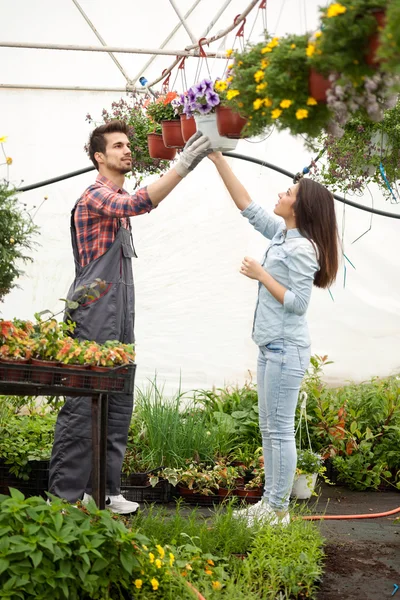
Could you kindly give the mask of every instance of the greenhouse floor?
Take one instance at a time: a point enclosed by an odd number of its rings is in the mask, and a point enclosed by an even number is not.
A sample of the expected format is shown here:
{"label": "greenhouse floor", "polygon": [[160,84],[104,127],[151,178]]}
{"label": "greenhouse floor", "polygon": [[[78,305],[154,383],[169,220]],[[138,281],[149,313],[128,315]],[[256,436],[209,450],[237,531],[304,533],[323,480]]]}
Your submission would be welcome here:
{"label": "greenhouse floor", "polygon": [[[335,520],[315,521],[325,539],[325,548],[326,557],[322,582],[317,596],[317,600],[381,600],[396,597],[400,599],[400,523],[394,523],[395,518],[400,517],[400,513],[386,517],[367,519]],[[323,483],[319,489],[319,498],[308,502],[308,508],[312,514],[340,515],[382,513],[400,507],[400,493],[396,491],[374,492],[355,492],[343,486],[330,486]],[[199,506],[198,510],[203,514],[209,514],[210,508]],[[167,506],[174,510],[174,504],[170,502]],[[185,510],[192,510],[189,506]],[[399,589],[395,592],[397,584]]]}

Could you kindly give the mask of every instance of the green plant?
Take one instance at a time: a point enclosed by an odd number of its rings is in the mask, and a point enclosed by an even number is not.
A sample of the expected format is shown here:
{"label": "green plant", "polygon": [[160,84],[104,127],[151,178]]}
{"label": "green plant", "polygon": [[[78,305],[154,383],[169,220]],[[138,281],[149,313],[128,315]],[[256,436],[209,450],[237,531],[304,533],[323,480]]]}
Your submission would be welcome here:
{"label": "green plant", "polygon": [[296,470],[297,474],[314,474],[312,473],[323,474],[326,469],[322,463],[322,458],[319,454],[314,452],[310,450],[297,450],[297,465]]}
{"label": "green plant", "polygon": [[306,35],[289,35],[279,38],[267,35],[265,41],[236,54],[228,98],[236,106],[238,111],[243,111],[249,121],[245,128],[245,136],[261,135],[267,126],[274,124],[278,130],[288,129],[293,135],[302,134],[311,137],[317,136],[330,120],[330,112],[325,103],[320,103],[310,96],[308,84],[309,72],[309,60],[307,56],[308,39]]}
{"label": "green plant", "polygon": [[400,40],[399,36],[400,26],[400,4],[395,0],[390,0],[386,2],[385,11],[386,15],[383,29],[380,33],[379,40],[380,41],[377,53],[379,58],[381,61],[381,68],[386,71],[392,74],[398,74],[400,70]]}
{"label": "green plant", "polygon": [[[155,129],[154,122],[150,120],[146,114],[146,100],[143,95],[136,92],[129,93],[128,101],[122,99],[118,102],[113,102],[110,111],[103,109],[102,114],[102,122],[105,123],[115,119],[125,122],[129,127],[129,132],[128,136],[131,144],[132,158],[132,173],[136,180],[137,187],[145,176],[162,173],[170,168],[170,162],[157,159],[150,158],[147,142],[147,135],[154,132],[161,133],[161,126]],[[102,123],[95,122],[89,114],[85,117],[88,122],[97,126]]]}
{"label": "green plant", "polygon": [[178,469],[177,472],[177,485],[188,488],[189,490],[193,490],[202,495],[213,495],[218,488],[217,476],[213,469],[213,467],[202,464],[196,464],[190,463],[186,468]]}
{"label": "green plant", "polygon": [[161,124],[163,120],[172,120],[180,118],[176,114],[172,102],[178,96],[176,92],[167,92],[169,93],[160,95],[147,105],[146,108],[147,115],[157,124]]}
{"label": "green plant", "polygon": [[235,488],[237,479],[242,476],[241,469],[237,467],[231,465],[227,465],[222,462],[218,462],[213,469],[215,480],[219,488],[223,488],[231,490]]}
{"label": "green plant", "polygon": [[21,263],[32,262],[31,252],[34,244],[33,240],[39,231],[38,227],[34,224],[30,216],[16,197],[16,191],[5,181],[0,182],[0,302],[17,285],[16,281],[23,273],[20,268]]}
{"label": "green plant", "polygon": [[31,322],[23,322],[18,320],[10,321],[6,321],[0,320],[0,357],[10,360],[17,359],[29,359],[32,354],[32,350],[34,343],[31,337],[33,326]]}

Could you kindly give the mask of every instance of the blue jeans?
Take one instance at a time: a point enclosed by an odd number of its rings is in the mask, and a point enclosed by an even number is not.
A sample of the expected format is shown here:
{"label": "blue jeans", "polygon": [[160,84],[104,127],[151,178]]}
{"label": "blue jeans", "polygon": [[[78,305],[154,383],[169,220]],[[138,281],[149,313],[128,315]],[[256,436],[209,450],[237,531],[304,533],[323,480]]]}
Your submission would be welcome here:
{"label": "blue jeans", "polygon": [[282,340],[278,340],[260,348],[257,369],[258,402],[259,408],[259,424],[261,432],[264,458],[265,476],[265,488],[263,498],[275,510],[284,510],[288,507],[290,494],[294,479],[297,457],[294,433],[294,424],[295,412],[301,383],[309,363],[311,354],[310,347],[301,347]]}

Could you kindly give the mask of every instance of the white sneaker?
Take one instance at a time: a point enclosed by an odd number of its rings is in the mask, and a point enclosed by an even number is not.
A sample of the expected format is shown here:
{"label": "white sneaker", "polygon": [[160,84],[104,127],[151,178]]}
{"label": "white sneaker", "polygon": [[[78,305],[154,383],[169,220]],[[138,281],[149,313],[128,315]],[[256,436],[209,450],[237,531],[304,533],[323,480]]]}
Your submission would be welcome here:
{"label": "white sneaker", "polygon": [[248,526],[252,526],[256,523],[264,523],[273,526],[286,526],[290,524],[290,516],[287,512],[283,517],[279,517],[276,513],[268,504],[264,503],[265,505],[264,507],[260,507],[258,511],[248,515],[247,518],[247,522]]}
{"label": "white sneaker", "polygon": [[241,509],[236,509],[232,511],[233,518],[252,515],[256,514],[260,511],[267,510],[272,511],[271,507],[270,507],[266,501],[261,500],[256,503],[245,507]]}
{"label": "white sneaker", "polygon": [[[135,502],[131,502],[124,498],[122,494],[114,496],[106,496],[106,508],[112,512],[118,514],[132,514],[136,512],[139,508],[139,504]],[[82,502],[83,504],[87,504],[91,500],[94,498],[90,495],[85,493]]]}

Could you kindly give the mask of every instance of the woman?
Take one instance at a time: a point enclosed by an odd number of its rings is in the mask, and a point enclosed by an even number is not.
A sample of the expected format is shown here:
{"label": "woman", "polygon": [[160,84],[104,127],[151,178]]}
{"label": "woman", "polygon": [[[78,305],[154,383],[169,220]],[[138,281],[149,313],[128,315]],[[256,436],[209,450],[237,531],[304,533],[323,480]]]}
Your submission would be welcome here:
{"label": "woman", "polygon": [[257,376],[259,411],[259,423],[262,437],[265,471],[265,488],[262,500],[248,509],[234,512],[235,516],[245,514],[250,525],[257,519],[267,520],[273,524],[290,522],[288,511],[289,499],[295,473],[297,459],[294,432],[294,417],[301,383],[310,360],[310,340],[305,315],[309,302],[313,284],[322,288],[328,287],[335,279],[338,267],[337,225],[332,194],[323,186],[309,179],[302,179],[283,193],[279,193],[274,212],[280,219],[274,217],[252,201],[246,190],[234,174],[220,152],[212,152],[209,157],[216,167],[225,185],[241,214],[247,218],[254,228],[271,241],[261,264],[249,257],[244,258],[240,271],[244,275],[259,282],[258,298],[255,311],[252,336],[259,349]]}

